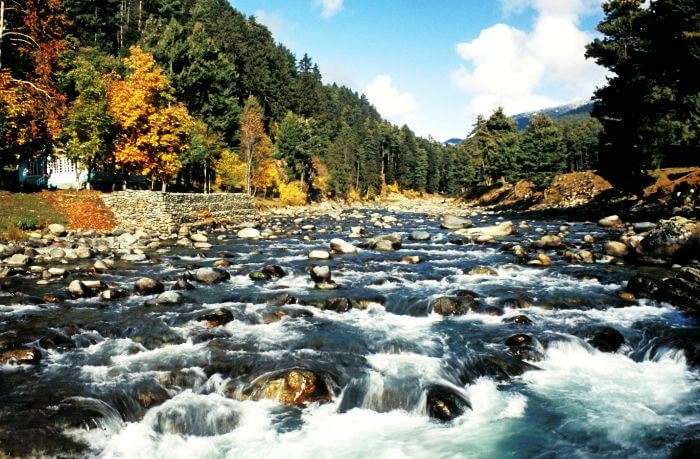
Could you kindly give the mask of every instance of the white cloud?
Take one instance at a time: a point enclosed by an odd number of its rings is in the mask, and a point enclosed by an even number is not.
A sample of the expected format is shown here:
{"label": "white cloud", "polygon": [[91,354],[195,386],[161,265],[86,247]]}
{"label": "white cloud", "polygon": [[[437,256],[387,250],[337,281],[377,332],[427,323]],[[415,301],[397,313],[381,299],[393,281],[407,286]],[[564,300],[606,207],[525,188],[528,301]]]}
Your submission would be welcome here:
{"label": "white cloud", "polygon": [[258,23],[266,26],[272,33],[274,38],[277,40],[284,29],[285,29],[286,23],[284,19],[277,13],[264,11],[266,10],[259,9],[254,12],[254,15]]}
{"label": "white cloud", "polygon": [[333,17],[341,11],[343,7],[344,0],[316,0],[316,2],[321,8],[321,16],[327,19]]}
{"label": "white cloud", "polygon": [[418,105],[413,95],[407,91],[402,92],[393,84],[391,76],[387,75],[377,75],[373,81],[365,88],[364,92],[368,99],[377,109],[382,116],[397,124],[402,124],[407,122],[417,111]]}
{"label": "white cloud", "polygon": [[479,114],[487,115],[500,104],[510,114],[540,109],[557,104],[590,97],[594,89],[604,81],[605,70],[585,58],[585,46],[593,38],[578,26],[579,19],[600,4],[600,0],[501,0],[504,10],[517,11],[528,7],[534,8],[537,14],[532,30],[524,31],[505,24],[498,24],[483,30],[476,39],[456,45],[457,54],[467,62],[452,73],[452,78],[456,86],[471,96],[471,101],[466,109],[468,117],[472,120]]}

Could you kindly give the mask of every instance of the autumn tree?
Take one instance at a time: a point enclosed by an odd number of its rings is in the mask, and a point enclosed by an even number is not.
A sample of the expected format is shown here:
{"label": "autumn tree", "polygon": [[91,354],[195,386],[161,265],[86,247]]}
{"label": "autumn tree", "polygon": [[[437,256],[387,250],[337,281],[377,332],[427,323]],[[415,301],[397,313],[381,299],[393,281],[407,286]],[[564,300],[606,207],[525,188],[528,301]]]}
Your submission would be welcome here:
{"label": "autumn tree", "polygon": [[[22,133],[9,131],[4,134],[11,142],[4,147],[13,151],[14,156],[49,150],[61,131],[61,123],[66,107],[66,96],[57,89],[55,80],[59,56],[66,50],[64,31],[68,22],[60,0],[5,0],[0,5],[0,71],[2,75],[3,94],[7,99],[0,99],[0,111],[7,111],[15,121],[9,122],[4,127],[8,128],[21,119],[20,126]],[[17,111],[20,106],[23,116]]]}
{"label": "autumn tree", "polygon": [[246,166],[237,153],[228,150],[224,150],[214,164],[214,168],[216,173],[216,178],[215,182],[218,189],[226,191],[233,191],[242,190],[246,184]]}
{"label": "autumn tree", "polygon": [[116,146],[115,157],[117,165],[129,172],[134,172],[151,178],[152,182],[161,181],[163,190],[167,188],[167,183],[176,175],[182,166],[181,156],[188,149],[193,121],[185,107],[174,99],[170,82],[164,73],[157,65],[151,55],[136,47],[131,47],[129,56],[124,59],[124,63],[128,70],[128,75],[124,79],[116,77],[109,83],[108,100],[110,113],[116,119],[120,131]]}
{"label": "autumn tree", "polygon": [[246,166],[245,176],[246,190],[247,194],[253,194],[254,188],[262,187],[267,184],[267,178],[264,169],[269,169],[269,161],[271,161],[271,142],[265,130],[262,108],[255,97],[250,96],[246,101],[241,117],[240,126],[240,151],[241,157]]}

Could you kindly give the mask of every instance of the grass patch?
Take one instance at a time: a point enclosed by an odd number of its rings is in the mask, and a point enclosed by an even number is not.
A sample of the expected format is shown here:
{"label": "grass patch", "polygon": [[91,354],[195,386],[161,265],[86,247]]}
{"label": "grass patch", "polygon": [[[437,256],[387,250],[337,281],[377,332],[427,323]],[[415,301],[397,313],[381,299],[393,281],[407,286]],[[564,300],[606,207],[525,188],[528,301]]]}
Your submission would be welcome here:
{"label": "grass patch", "polygon": [[39,194],[33,194],[0,192],[0,239],[15,240],[24,238],[24,231],[35,229],[42,229],[53,223],[66,223],[65,219],[62,214],[49,205],[43,197]]}

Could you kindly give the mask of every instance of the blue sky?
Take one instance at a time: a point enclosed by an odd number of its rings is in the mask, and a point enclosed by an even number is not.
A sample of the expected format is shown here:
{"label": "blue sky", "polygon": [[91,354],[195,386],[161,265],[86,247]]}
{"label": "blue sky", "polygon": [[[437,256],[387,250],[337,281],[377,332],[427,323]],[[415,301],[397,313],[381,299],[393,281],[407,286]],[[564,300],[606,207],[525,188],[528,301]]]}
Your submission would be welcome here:
{"label": "blue sky", "polygon": [[594,88],[604,82],[604,70],[583,58],[584,46],[595,34],[594,28],[601,16],[600,0],[229,0],[233,6],[246,14],[255,16],[272,30],[276,40],[286,45],[299,57],[306,51],[318,63],[326,82],[338,82],[366,94],[384,116],[397,124],[407,124],[421,135],[443,140],[452,137],[464,137],[478,113],[488,114],[499,104],[512,114],[589,98]]}

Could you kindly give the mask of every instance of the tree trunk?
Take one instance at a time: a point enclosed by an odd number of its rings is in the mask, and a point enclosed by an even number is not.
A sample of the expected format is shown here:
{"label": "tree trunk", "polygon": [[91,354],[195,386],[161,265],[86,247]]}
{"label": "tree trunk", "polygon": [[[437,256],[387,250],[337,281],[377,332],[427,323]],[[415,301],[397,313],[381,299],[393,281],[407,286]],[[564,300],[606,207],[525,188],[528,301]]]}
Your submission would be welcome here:
{"label": "tree trunk", "polygon": [[0,70],[2,67],[2,49],[3,39],[5,31],[5,22],[4,17],[5,7],[5,3],[4,1],[0,1]]}
{"label": "tree trunk", "polygon": [[167,190],[167,181],[165,180],[162,181],[162,186],[161,190],[164,194]]}

